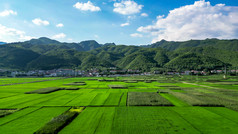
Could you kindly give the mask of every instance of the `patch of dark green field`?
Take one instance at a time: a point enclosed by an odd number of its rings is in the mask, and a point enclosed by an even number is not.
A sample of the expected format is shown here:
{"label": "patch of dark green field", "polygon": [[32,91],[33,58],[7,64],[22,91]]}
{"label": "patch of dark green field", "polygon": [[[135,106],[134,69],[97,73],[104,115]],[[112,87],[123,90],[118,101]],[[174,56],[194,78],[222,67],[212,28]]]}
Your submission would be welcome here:
{"label": "patch of dark green field", "polygon": [[128,98],[127,102],[128,106],[173,106],[173,104],[166,99],[159,95],[158,93],[154,92],[128,92]]}

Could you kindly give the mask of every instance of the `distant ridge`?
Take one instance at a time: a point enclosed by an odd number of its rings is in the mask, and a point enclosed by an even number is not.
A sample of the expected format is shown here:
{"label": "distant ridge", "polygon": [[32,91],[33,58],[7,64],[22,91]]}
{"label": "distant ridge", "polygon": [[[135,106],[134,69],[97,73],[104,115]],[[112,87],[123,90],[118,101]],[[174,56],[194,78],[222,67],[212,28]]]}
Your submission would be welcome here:
{"label": "distant ridge", "polygon": [[0,45],[7,44],[4,42],[0,42]]}
{"label": "distant ridge", "polygon": [[232,51],[238,51],[238,39],[227,40],[211,39],[207,39],[203,40],[195,40],[183,41],[179,42],[171,41],[162,40],[153,44],[145,46],[144,47],[156,48],[159,47],[164,48],[168,50],[174,50],[189,47],[198,47],[211,46],[216,48],[229,50]]}

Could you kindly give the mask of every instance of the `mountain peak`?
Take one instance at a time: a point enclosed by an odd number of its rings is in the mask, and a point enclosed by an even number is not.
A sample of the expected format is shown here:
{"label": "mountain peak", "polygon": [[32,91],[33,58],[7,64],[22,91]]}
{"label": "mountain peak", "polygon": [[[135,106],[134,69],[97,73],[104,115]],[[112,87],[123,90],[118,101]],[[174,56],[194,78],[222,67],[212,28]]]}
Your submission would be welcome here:
{"label": "mountain peak", "polygon": [[41,37],[38,39],[31,39],[30,41],[26,41],[34,45],[43,45],[54,44],[58,44],[61,43],[55,40],[50,39],[50,38],[45,37]]}
{"label": "mountain peak", "polygon": [[86,40],[84,41],[79,42],[82,43],[94,43],[98,44],[98,42],[94,40]]}
{"label": "mountain peak", "polygon": [[101,47],[101,45],[97,42],[94,40],[86,40],[88,41],[83,41],[78,44],[86,51],[88,51]]}

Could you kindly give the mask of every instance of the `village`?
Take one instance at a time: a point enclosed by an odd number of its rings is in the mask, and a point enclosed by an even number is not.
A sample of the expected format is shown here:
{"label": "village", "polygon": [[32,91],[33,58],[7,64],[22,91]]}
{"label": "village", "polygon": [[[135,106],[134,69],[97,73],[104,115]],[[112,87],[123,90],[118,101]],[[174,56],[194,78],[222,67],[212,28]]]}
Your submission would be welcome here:
{"label": "village", "polygon": [[0,76],[3,77],[51,77],[110,77],[129,76],[149,75],[165,74],[163,75],[204,75],[223,74],[227,74],[235,76],[238,74],[238,70],[212,70],[208,72],[202,71],[193,70],[181,71],[180,72],[176,71],[158,71],[148,72],[144,72],[140,70],[126,69],[120,69],[113,67],[111,67],[105,70],[102,70],[94,68],[88,70],[68,69],[63,69],[43,70],[39,70],[23,71],[19,71],[3,69],[0,69]]}

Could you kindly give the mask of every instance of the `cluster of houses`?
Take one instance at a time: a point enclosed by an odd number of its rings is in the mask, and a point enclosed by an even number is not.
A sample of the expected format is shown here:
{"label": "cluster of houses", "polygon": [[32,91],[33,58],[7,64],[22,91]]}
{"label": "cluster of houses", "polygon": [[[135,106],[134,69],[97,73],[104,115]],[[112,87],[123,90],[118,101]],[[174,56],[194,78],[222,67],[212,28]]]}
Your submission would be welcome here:
{"label": "cluster of houses", "polygon": [[[122,70],[111,68],[102,71],[98,69],[91,69],[86,71],[82,70],[72,69],[63,69],[45,70],[38,70],[23,72],[25,71],[11,71],[11,77],[17,77],[32,76],[36,76],[53,77],[67,77],[82,76],[86,77],[95,76],[97,77],[102,76],[106,76],[119,75],[117,76],[126,75],[140,75],[141,72],[138,70],[132,70],[130,69],[126,70]],[[148,73],[143,73],[146,74]]]}
{"label": "cluster of houses", "polygon": [[[97,76],[95,77],[104,76],[128,76],[147,75],[159,74],[174,75],[197,75],[220,74],[226,73],[225,70],[212,70],[209,72],[193,70],[186,71],[180,72],[173,71],[167,72],[156,71],[152,72],[143,72],[139,70],[127,69],[121,69],[123,70],[113,67],[112,67],[105,70],[94,69],[86,70],[88,71],[73,69],[61,69],[45,70],[41,70],[23,71],[12,71],[4,69],[0,69],[0,74],[7,76],[5,75],[12,77],[30,77],[28,76],[37,77],[77,77],[81,76],[84,77]],[[238,70],[229,70],[228,72],[231,74],[238,74]]]}

